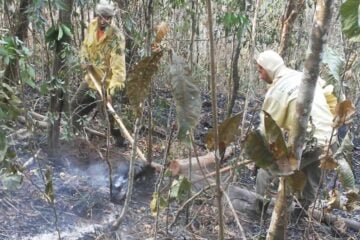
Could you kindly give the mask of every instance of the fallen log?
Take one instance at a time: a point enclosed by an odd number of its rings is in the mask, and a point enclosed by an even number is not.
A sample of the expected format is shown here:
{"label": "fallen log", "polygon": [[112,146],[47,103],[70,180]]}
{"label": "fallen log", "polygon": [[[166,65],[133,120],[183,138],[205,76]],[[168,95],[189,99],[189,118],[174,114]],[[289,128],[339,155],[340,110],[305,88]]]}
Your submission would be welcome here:
{"label": "fallen log", "polygon": [[[32,119],[30,120],[33,125],[37,127],[44,128],[48,128],[49,125],[48,122],[44,121],[36,120],[37,119]],[[23,116],[18,116],[18,121],[23,124],[26,124],[27,122],[25,117]]]}
{"label": "fallen log", "polygon": [[[228,189],[228,194],[232,204],[235,210],[242,214],[245,214],[249,216],[253,216],[258,215],[256,212],[256,208],[255,201],[262,201],[263,197],[256,193],[247,189],[242,188],[235,186],[230,185]],[[308,212],[310,215],[312,212],[312,217],[316,220],[330,225],[334,225],[335,223],[340,221],[345,223],[346,227],[353,229],[355,231],[360,231],[360,222],[356,221],[356,220],[344,218],[330,213],[325,213],[320,210],[316,209],[312,210],[311,208]],[[276,199],[272,198],[270,205],[273,205],[275,200]]]}
{"label": "fallen log", "polygon": [[[201,169],[213,168],[215,165],[215,157],[214,152],[210,152],[205,155],[202,156],[198,156],[199,164],[196,157],[192,157],[191,160],[191,167],[192,171],[196,171]],[[178,159],[170,161],[169,167],[170,173],[171,171],[172,176],[184,175],[186,176],[189,170],[190,166],[189,159]],[[229,147],[225,149],[224,159],[226,159],[231,155],[233,151],[233,147]]]}
{"label": "fallen log", "polygon": [[[330,213],[325,213],[322,211],[315,209],[314,210],[312,213],[312,217],[316,220],[320,222],[323,222],[330,225],[334,225],[337,222],[344,222],[347,228],[350,228],[356,231],[360,231],[360,222],[350,219],[344,218],[337,216],[334,215]],[[310,213],[313,210],[309,210]]]}

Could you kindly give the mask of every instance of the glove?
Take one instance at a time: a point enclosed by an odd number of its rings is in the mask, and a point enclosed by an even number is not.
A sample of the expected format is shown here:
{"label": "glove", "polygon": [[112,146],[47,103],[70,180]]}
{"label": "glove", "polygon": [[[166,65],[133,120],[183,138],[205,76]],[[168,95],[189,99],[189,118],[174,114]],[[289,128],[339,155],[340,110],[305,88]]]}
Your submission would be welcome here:
{"label": "glove", "polygon": [[113,96],[123,88],[123,84],[121,83],[110,83],[110,84],[107,91],[108,91],[108,95]]}

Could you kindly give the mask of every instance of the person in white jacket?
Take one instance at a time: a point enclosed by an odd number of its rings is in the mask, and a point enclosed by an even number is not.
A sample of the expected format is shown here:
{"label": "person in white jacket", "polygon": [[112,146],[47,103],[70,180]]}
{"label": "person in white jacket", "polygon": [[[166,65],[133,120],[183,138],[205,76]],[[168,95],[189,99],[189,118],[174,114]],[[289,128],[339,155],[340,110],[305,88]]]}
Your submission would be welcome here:
{"label": "person in white jacket", "polygon": [[[270,85],[269,86],[263,103],[262,110],[270,114],[276,123],[287,134],[290,143],[295,132],[296,110],[296,101],[298,94],[301,81],[304,73],[287,68],[281,56],[272,50],[268,50],[261,53],[256,60],[260,78]],[[326,96],[329,93],[322,88],[323,80],[319,79],[315,92],[309,123],[308,130],[312,132],[312,139],[306,143],[306,147],[303,153],[300,166],[300,171],[302,171],[306,177],[306,184],[301,196],[300,201],[302,209],[307,209],[315,199],[321,176],[321,170],[319,167],[319,158],[325,146],[327,146],[331,137],[333,116],[330,109]],[[271,192],[269,185],[277,177],[272,172],[266,169],[259,169],[256,180],[256,192],[263,196]],[[262,123],[259,130],[263,131],[263,113],[261,116]]]}

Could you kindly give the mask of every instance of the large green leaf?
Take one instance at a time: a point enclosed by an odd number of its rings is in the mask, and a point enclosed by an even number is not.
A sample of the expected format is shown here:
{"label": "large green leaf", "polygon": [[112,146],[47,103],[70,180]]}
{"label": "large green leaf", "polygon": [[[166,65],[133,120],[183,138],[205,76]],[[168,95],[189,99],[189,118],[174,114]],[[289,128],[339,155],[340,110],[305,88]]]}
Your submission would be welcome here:
{"label": "large green leaf", "polygon": [[178,128],[178,136],[179,140],[186,140],[190,129],[194,128],[198,121],[200,117],[201,111],[201,105],[200,92],[198,87],[195,82],[190,69],[186,63],[184,59],[171,52],[170,78],[172,87],[173,94],[175,99],[176,107],[177,118]]}
{"label": "large green leaf", "polygon": [[5,158],[7,151],[8,147],[5,134],[0,128],[0,162],[2,162]]}
{"label": "large green leaf", "polygon": [[182,176],[180,176],[179,179],[173,181],[171,188],[170,194],[170,198],[175,199],[181,201],[187,198],[188,194],[191,189],[191,183],[186,177]]}
{"label": "large green leaf", "polygon": [[151,80],[154,75],[157,71],[163,53],[162,51],[154,53],[149,57],[145,57],[129,72],[127,81],[126,86],[126,93],[133,108],[134,112],[137,117],[141,115],[141,105],[148,95],[149,93]]}
{"label": "large green leaf", "polygon": [[328,69],[329,67],[330,75],[338,82],[340,82],[341,78],[341,75],[344,64],[344,62],[343,58],[332,49],[330,48],[326,48],[326,50],[325,50],[322,58],[322,62],[327,65]]}
{"label": "large green leaf", "polygon": [[355,179],[354,174],[351,168],[351,163],[352,159],[353,149],[354,146],[352,140],[352,135],[350,131],[346,134],[346,135],[341,144],[339,148],[335,154],[334,157],[338,164],[338,166],[336,170],[339,175],[340,182],[342,183],[343,187],[347,190],[354,190],[355,188]]}
{"label": "large green leaf", "polygon": [[23,179],[22,175],[17,172],[6,172],[2,174],[1,173],[0,177],[2,184],[6,190],[14,190],[18,189],[21,185]]}
{"label": "large green leaf", "polygon": [[246,138],[244,147],[245,149],[245,153],[249,159],[255,161],[256,165],[262,168],[266,168],[272,165],[276,160],[265,141],[265,139],[258,129],[249,133]]}
{"label": "large green leaf", "polygon": [[358,0],[348,0],[342,4],[340,10],[341,19],[342,25],[342,29],[346,36],[352,41],[356,42],[360,42],[360,1]]}
{"label": "large green leaf", "polygon": [[[239,126],[241,121],[242,115],[243,114],[238,114],[236,115],[231,117],[227,119],[219,125],[218,130],[219,145],[222,146],[226,147],[236,139],[240,132]],[[215,145],[215,134],[213,129],[210,129],[206,135],[205,136],[205,141],[206,145],[209,150],[213,150]]]}

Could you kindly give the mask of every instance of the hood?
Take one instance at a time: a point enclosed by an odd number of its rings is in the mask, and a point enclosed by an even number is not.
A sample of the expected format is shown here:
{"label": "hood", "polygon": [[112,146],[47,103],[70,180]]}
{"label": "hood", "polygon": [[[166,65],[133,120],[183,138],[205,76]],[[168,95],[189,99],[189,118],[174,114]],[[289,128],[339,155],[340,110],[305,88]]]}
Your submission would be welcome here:
{"label": "hood", "polygon": [[279,71],[285,66],[284,62],[282,58],[279,54],[272,50],[267,50],[261,53],[260,53],[256,60],[257,63],[265,69],[271,79],[273,80]]}

